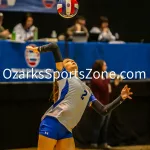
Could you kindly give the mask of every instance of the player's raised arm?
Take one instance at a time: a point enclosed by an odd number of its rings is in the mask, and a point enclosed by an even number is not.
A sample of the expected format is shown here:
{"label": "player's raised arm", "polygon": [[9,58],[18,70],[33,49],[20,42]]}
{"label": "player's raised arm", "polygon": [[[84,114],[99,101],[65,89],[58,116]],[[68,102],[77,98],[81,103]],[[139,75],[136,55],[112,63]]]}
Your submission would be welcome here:
{"label": "player's raised arm", "polygon": [[55,60],[57,70],[60,71],[63,69],[63,60],[62,56],[60,52],[60,50],[57,44],[53,43],[51,43],[49,44],[37,47],[27,46],[26,48],[33,51],[33,52],[37,53],[41,52],[39,53],[44,52],[52,52]]}
{"label": "player's raised arm", "polygon": [[122,94],[111,103],[107,105],[104,105],[97,100],[90,100],[92,101],[91,105],[93,109],[97,112],[102,115],[106,115],[108,114],[122,103],[125,99],[130,98],[128,99],[133,99],[129,96],[133,94],[134,93],[130,92],[130,87],[129,89],[127,85],[122,89],[121,93]]}

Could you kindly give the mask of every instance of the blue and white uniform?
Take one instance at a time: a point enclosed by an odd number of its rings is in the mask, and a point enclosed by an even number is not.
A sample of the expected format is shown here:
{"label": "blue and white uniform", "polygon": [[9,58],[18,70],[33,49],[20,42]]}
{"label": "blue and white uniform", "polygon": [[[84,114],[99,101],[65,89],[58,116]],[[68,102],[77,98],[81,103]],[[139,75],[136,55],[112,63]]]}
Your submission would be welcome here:
{"label": "blue and white uniform", "polygon": [[[71,137],[72,135],[72,129],[77,125],[81,118],[86,108],[89,104],[91,102],[95,101],[96,99],[93,95],[89,87],[83,82],[78,78],[76,76],[72,76],[72,77],[60,79],[58,79],[59,91],[59,96],[57,102],[49,108],[43,116],[40,128],[40,134],[41,134],[50,138],[52,138],[58,140],[65,138]],[[44,130],[43,124],[45,124],[45,126],[49,126],[50,130],[52,131],[48,131],[49,129]],[[48,123],[44,123],[47,117],[48,119],[49,117],[49,121],[46,122]],[[64,131],[64,135],[61,135],[58,137],[55,136],[63,133]],[[59,124],[59,126],[57,129],[53,127],[56,126]],[[55,132],[58,132],[54,135],[52,134]],[[62,128],[64,128],[63,132],[62,129]],[[56,125],[56,121],[58,124]],[[51,122],[50,119],[50,117],[51,118]],[[56,130],[54,131],[51,130]],[[60,129],[61,127],[61,131]]]}

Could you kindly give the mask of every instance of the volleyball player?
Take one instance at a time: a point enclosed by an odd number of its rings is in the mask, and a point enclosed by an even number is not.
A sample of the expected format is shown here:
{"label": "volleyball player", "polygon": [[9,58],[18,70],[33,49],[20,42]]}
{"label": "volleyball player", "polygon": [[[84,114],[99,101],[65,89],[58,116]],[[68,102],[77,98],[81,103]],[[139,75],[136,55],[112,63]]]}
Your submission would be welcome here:
{"label": "volleyball player", "polygon": [[39,133],[38,150],[54,150],[54,146],[57,150],[75,150],[75,146],[72,134],[72,129],[77,125],[81,118],[87,106],[91,107],[101,115],[106,115],[122,103],[127,98],[131,99],[132,92],[130,92],[130,88],[128,88],[127,84],[122,90],[120,96],[117,98],[111,103],[105,106],[100,103],[94,96],[91,91],[89,87],[79,79],[75,73],[75,70],[78,70],[78,67],[74,60],[70,59],[63,59],[60,52],[59,48],[56,44],[52,43],[47,45],[36,47],[27,46],[27,49],[29,49],[36,53],[39,52],[39,53],[44,52],[52,52],[55,59],[56,65],[57,70],[61,73],[60,74],[64,71],[69,74],[71,73],[71,77],[70,75],[69,78],[61,78],[57,79],[59,90],[59,95],[58,99],[46,112],[42,118],[41,125],[40,123]]}

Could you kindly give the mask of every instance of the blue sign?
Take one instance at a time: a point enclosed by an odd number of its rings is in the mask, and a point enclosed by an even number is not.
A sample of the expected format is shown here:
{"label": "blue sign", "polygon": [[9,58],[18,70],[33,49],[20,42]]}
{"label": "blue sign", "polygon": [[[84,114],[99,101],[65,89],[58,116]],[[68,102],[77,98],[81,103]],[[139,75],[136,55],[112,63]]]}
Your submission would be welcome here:
{"label": "blue sign", "polygon": [[[124,44],[106,44],[96,42],[96,43],[91,42],[89,43],[75,43],[69,42],[66,46],[66,43],[62,42],[58,42],[59,47],[63,58],[70,58],[75,60],[78,65],[79,71],[79,75],[80,79],[90,79],[90,73],[93,63],[97,60],[102,59],[106,61],[108,66],[108,71],[112,71],[118,74],[123,73],[124,79],[127,80],[147,79],[150,78],[150,44],[140,44],[136,43]],[[53,82],[56,69],[53,54],[50,52],[42,53],[38,54],[26,49],[26,45],[32,45],[39,46],[47,44],[47,42],[34,42],[20,43],[0,40],[0,82],[38,82]],[[62,78],[65,76],[65,73]]]}
{"label": "blue sign", "polygon": [[45,42],[29,43],[19,43],[4,41],[0,41],[0,82],[33,82],[37,81],[52,82],[54,81],[55,63],[52,53],[49,52],[40,54],[34,53],[25,48],[28,45],[33,45],[38,46],[46,44]]}
{"label": "blue sign", "polygon": [[52,13],[57,13],[57,0],[0,0],[0,11],[13,11],[30,12],[35,12]]}

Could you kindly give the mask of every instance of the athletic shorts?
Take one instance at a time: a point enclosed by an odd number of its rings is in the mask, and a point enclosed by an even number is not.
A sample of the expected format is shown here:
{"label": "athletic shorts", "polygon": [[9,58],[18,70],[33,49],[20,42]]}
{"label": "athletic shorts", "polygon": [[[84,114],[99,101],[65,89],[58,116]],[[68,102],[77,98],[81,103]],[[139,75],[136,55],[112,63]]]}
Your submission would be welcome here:
{"label": "athletic shorts", "polygon": [[61,124],[56,118],[48,116],[46,116],[42,121],[40,125],[39,132],[39,134],[52,139],[59,140],[67,138],[69,138],[73,137],[71,132],[66,129],[66,127]]}

